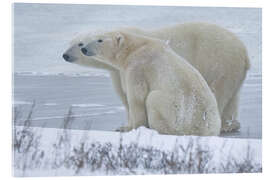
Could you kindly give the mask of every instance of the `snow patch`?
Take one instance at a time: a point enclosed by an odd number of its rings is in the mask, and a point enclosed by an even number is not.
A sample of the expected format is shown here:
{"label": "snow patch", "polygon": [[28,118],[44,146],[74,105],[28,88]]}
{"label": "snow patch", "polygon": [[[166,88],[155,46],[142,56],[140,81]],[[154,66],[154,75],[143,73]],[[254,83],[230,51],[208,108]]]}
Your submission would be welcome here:
{"label": "snow patch", "polygon": [[21,72],[14,72],[15,75],[22,76],[55,76],[53,75],[60,76],[77,77],[110,77],[110,75],[106,72],[79,72],[81,73],[67,72],[63,73],[63,72],[33,72],[23,71]]}
{"label": "snow patch", "polygon": [[72,107],[83,107],[81,108],[88,107],[102,107],[105,105],[99,104],[72,104]]}
{"label": "snow patch", "polygon": [[33,104],[33,102],[23,101],[13,101],[13,104],[16,105],[29,105]]}
{"label": "snow patch", "polygon": [[48,106],[56,106],[58,104],[56,103],[46,103],[43,105]]}

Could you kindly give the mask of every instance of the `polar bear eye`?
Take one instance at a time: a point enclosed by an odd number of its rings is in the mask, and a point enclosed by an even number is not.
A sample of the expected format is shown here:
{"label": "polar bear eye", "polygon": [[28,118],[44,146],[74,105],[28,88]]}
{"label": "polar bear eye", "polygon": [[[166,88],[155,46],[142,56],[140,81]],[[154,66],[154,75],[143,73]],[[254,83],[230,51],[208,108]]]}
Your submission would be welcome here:
{"label": "polar bear eye", "polygon": [[78,45],[79,47],[83,46],[83,43],[79,43]]}
{"label": "polar bear eye", "polygon": [[104,41],[101,39],[100,38],[97,42],[101,43],[102,42]]}

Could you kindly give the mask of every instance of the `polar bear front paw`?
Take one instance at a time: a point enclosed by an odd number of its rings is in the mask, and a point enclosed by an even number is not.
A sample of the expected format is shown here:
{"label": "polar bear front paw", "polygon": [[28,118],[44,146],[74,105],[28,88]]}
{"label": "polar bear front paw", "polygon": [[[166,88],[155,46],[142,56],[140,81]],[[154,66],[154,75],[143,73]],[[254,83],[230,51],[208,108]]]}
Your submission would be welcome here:
{"label": "polar bear front paw", "polygon": [[240,123],[236,120],[226,120],[226,121],[222,123],[222,127],[221,132],[235,132],[239,130],[240,128]]}
{"label": "polar bear front paw", "polygon": [[118,128],[114,131],[121,132],[127,132],[133,129],[129,126],[123,126]]}

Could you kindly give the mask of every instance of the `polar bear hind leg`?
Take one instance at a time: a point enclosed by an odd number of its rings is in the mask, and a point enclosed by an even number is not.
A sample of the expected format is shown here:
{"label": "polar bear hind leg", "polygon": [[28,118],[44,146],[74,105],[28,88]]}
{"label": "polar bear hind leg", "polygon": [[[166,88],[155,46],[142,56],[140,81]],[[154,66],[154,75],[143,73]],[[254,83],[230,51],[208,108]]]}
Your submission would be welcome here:
{"label": "polar bear hind leg", "polygon": [[236,93],[231,99],[225,107],[224,110],[222,114],[222,127],[221,131],[224,132],[231,132],[236,131],[240,129],[240,124],[237,120],[238,111],[239,93],[240,92],[236,92]]}
{"label": "polar bear hind leg", "polygon": [[[205,123],[204,121],[196,120],[196,123],[192,122],[192,120],[184,122],[185,121],[178,120],[179,110],[181,108],[179,104],[177,105],[174,104],[175,98],[171,95],[163,91],[155,90],[150,93],[147,98],[146,101],[147,116],[148,120],[149,128],[157,130],[160,134],[183,135],[190,135],[209,136],[219,134],[219,133],[212,130],[207,130],[205,124],[200,123]],[[189,116],[185,112],[183,116]]]}
{"label": "polar bear hind leg", "polygon": [[171,124],[168,120],[172,114],[176,114],[173,112],[168,112],[173,110],[170,107],[169,109],[170,100],[169,95],[165,94],[167,93],[158,90],[157,90],[150,92],[146,100],[147,117],[148,119],[149,128],[157,130],[159,133],[164,134],[170,134],[172,133]]}

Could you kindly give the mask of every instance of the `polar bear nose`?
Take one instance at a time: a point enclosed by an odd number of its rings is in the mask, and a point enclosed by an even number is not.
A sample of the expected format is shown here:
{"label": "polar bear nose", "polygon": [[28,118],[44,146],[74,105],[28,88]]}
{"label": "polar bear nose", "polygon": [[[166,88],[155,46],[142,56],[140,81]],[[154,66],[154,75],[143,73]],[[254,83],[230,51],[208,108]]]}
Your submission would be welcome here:
{"label": "polar bear nose", "polygon": [[85,55],[87,55],[87,49],[85,48],[81,48],[82,53]]}
{"label": "polar bear nose", "polygon": [[69,61],[70,57],[69,55],[65,54],[63,54],[63,58],[67,61]]}

